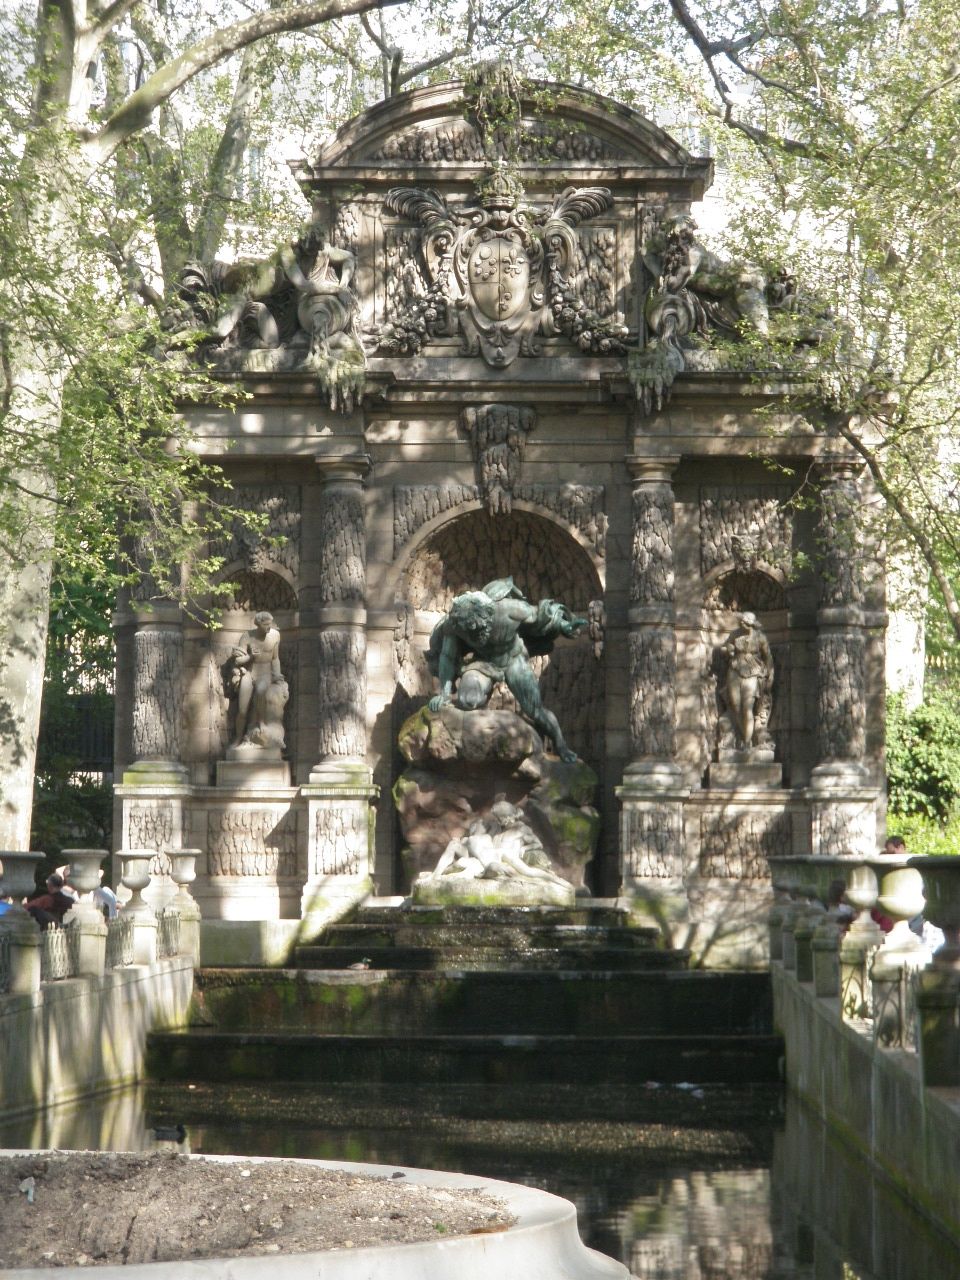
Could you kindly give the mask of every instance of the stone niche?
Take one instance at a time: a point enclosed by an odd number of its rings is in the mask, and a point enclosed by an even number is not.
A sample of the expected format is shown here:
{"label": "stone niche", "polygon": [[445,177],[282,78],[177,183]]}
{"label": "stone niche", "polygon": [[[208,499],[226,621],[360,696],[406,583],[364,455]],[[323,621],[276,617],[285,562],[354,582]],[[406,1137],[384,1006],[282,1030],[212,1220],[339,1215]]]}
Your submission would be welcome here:
{"label": "stone niche", "polygon": [[[527,600],[561,599],[589,624],[535,663],[542,697],[597,782],[596,796],[563,802],[597,810],[596,856],[567,861],[570,884],[625,903],[710,964],[756,963],[761,958],[771,853],[868,851],[882,807],[883,567],[856,527],[867,483],[802,386],[785,373],[758,385],[726,361],[713,337],[776,321],[815,360],[816,334],[792,319],[792,288],[717,256],[693,222],[713,169],[637,113],[581,88],[521,83],[504,71],[497,95],[454,82],[403,93],[353,119],[295,172],[305,194],[303,234],[255,278],[228,264],[193,264],[183,279],[178,324],[195,328],[195,357],[249,394],[233,408],[185,406],[198,453],[225,468],[229,502],[268,517],[261,535],[237,525],[211,547],[232,587],[219,630],[211,633],[145,588],[118,609],[117,828],[123,846],[152,849],[201,848],[196,894],[207,916],[258,919],[332,913],[370,892],[402,893],[439,844],[402,828],[390,795],[426,766],[409,726],[436,690],[423,657],[431,631],[456,594],[511,575]],[[264,610],[280,632],[284,744],[273,776],[220,768],[236,735],[238,702],[230,661]],[[510,798],[533,804],[532,751],[499,781]],[[505,94],[515,104],[507,122],[490,118],[488,103]],[[511,696],[498,688],[489,714],[515,712]],[[496,783],[474,779],[482,812]],[[740,683],[731,688],[728,663],[737,651]]]}

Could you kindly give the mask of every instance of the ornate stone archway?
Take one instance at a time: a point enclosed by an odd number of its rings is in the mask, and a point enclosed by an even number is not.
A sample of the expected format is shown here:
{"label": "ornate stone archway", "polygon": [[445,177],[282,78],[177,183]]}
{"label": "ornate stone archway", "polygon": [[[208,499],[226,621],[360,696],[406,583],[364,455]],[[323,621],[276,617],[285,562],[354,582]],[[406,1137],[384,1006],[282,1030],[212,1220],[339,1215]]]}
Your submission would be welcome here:
{"label": "ornate stone archway", "polygon": [[[557,715],[572,746],[595,770],[602,773],[604,700],[602,585],[595,565],[581,544],[555,521],[529,511],[514,509],[511,513],[492,516],[484,510],[467,510],[425,536],[408,559],[398,587],[398,602],[407,624],[396,648],[398,697],[395,706],[395,720],[398,724],[433,691],[421,642],[414,640],[446,610],[455,595],[509,575],[528,599],[558,598],[591,622],[576,640],[562,642],[549,657],[534,659],[544,699]],[[491,705],[514,708],[513,698],[504,688],[495,692]]]}

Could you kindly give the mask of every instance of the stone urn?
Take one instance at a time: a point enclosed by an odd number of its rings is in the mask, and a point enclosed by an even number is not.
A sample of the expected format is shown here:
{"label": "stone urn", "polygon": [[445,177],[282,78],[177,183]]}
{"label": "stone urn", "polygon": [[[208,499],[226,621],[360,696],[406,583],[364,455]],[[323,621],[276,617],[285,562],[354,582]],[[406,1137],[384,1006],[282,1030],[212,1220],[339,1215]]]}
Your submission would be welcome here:
{"label": "stone urn", "polygon": [[960,969],[960,856],[947,856],[910,857],[909,866],[918,870],[922,878],[926,904],[924,911],[925,917],[942,930],[947,941],[935,954],[935,963],[938,968]]}
{"label": "stone urn", "polygon": [[130,899],[124,907],[124,916],[136,918],[152,918],[154,913],[142,897],[143,891],[149,885],[151,878],[150,867],[155,854],[151,850],[125,850],[121,852],[122,866],[122,883],[131,893]]}
{"label": "stone urn", "polygon": [[0,888],[18,904],[23,897],[29,897],[34,894],[36,882],[35,875],[37,867],[44,857],[43,852],[0,851]]}
{"label": "stone urn", "polygon": [[178,890],[177,896],[174,901],[175,905],[193,901],[190,886],[196,879],[196,862],[202,851],[198,849],[168,850],[171,867],[170,875]]}
{"label": "stone urn", "polygon": [[86,897],[99,887],[101,864],[108,855],[107,850],[95,849],[63,849],[62,854],[69,867],[69,881],[82,897]]}
{"label": "stone urn", "polygon": [[923,967],[929,960],[929,953],[919,937],[911,931],[909,922],[923,912],[925,906],[924,887],[921,872],[914,867],[903,866],[883,876],[878,902],[882,911],[894,921],[893,927],[884,940],[875,960],[875,974],[879,965],[881,970],[908,965],[912,967]]}

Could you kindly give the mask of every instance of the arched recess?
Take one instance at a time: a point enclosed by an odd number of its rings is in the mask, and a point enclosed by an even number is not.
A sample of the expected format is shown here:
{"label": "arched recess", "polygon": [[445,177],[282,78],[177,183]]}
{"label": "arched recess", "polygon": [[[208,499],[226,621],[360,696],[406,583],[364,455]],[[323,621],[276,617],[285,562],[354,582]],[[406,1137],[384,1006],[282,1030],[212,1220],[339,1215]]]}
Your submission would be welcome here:
{"label": "arched recess", "polygon": [[788,776],[792,742],[790,707],[791,671],[792,666],[788,622],[787,582],[782,572],[768,565],[745,568],[726,563],[705,576],[701,628],[703,662],[701,676],[701,762],[703,771],[717,756],[718,723],[720,708],[720,691],[725,670],[722,645],[739,626],[738,615],[744,611],[755,614],[769,641],[774,665],[773,704],[769,727],[776,747],[776,759],[784,764],[784,773]]}
{"label": "arched recess", "polygon": [[218,583],[227,585],[227,593],[218,597],[219,624],[216,629],[192,628],[186,638],[187,697],[185,710],[192,747],[189,758],[195,761],[203,760],[212,773],[217,760],[222,759],[233,737],[236,708],[235,692],[230,682],[233,671],[233,648],[242,634],[253,626],[256,612],[270,611],[281,634],[280,662],[290,692],[284,717],[286,748],[284,755],[294,762],[298,757],[299,725],[299,601],[290,570],[262,557],[252,566],[247,558],[231,560],[218,574]]}
{"label": "arched recess", "polygon": [[[492,516],[483,508],[459,513],[428,532],[411,547],[396,584],[396,599],[409,620],[408,635],[397,647],[397,677],[396,726],[434,691],[424,657],[423,638],[458,593],[478,589],[492,580],[509,576],[530,601],[548,598],[560,600],[582,616],[602,617],[602,581],[591,556],[569,530],[543,515],[515,508],[511,513]],[[575,640],[560,641],[551,656],[533,660],[545,704],[555,712],[572,747],[600,773],[603,763],[604,674],[598,650],[602,648],[602,636],[596,628],[584,630]],[[514,707],[513,698],[505,688],[496,690],[490,706]]]}

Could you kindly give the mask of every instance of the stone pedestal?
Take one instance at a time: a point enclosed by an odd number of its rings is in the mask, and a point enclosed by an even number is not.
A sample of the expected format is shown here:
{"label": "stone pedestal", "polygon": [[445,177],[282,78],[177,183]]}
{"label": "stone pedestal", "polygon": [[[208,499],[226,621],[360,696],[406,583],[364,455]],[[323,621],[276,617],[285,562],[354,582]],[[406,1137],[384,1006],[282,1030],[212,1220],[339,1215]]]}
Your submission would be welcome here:
{"label": "stone pedestal", "polygon": [[502,907],[528,907],[545,906],[563,908],[575,905],[576,897],[573,886],[518,879],[470,880],[435,879],[424,877],[413,884],[412,899],[414,905],[477,907],[495,908]]}
{"label": "stone pedestal", "polygon": [[769,760],[757,759],[757,753],[733,752],[728,755],[743,757],[739,759],[725,758],[710,764],[708,776],[710,788],[725,790],[777,789],[782,786],[782,765],[773,762],[771,751]]}
{"label": "stone pedestal", "polygon": [[30,995],[39,990],[41,980],[42,934],[38,925],[23,907],[15,905],[0,917],[0,935],[9,940],[9,977],[8,994],[13,995],[25,994]]}
{"label": "stone pedestal", "polygon": [[[114,787],[114,794],[120,808],[120,850],[133,849],[148,851],[151,855],[150,880],[143,899],[154,909],[160,909],[172,899],[177,889],[170,876],[169,851],[178,849],[184,844],[185,828],[188,817],[188,803],[193,795],[193,789],[186,785],[124,784]],[[119,867],[119,854],[114,857],[115,874]]]}
{"label": "stone pedestal", "polygon": [[290,786],[290,766],[282,757],[280,748],[251,745],[233,745],[227,749],[225,760],[216,762],[216,783],[218,787],[236,790],[281,788]]}
{"label": "stone pedestal", "polygon": [[554,871],[570,884],[573,892],[586,893],[584,873],[595,851],[601,821],[593,803],[598,783],[597,774],[581,760],[566,762],[545,753],[542,740],[533,726],[515,712],[502,710],[463,710],[449,703],[436,712],[424,707],[404,723],[398,736],[399,750],[409,765],[398,778],[393,795],[399,813],[411,878],[433,871],[451,841],[463,837],[474,822],[485,817],[499,795],[518,807],[539,841]]}

